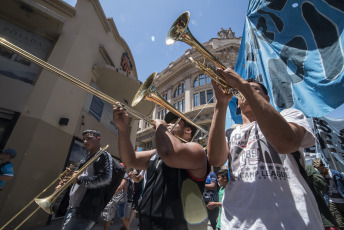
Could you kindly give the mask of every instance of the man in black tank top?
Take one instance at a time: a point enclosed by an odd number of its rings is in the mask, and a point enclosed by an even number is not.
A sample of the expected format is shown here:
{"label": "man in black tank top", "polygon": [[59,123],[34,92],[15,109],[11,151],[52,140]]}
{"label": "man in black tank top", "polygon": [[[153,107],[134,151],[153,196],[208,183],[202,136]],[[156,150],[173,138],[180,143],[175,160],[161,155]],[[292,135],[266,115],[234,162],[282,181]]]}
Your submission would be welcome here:
{"label": "man in black tank top", "polygon": [[130,140],[128,125],[128,114],[122,109],[114,104],[114,121],[118,129],[118,141],[119,151],[122,162],[130,167],[143,170],[147,170],[147,179],[140,206],[140,230],[170,230],[202,229],[206,229],[207,225],[207,219],[206,208],[202,198],[206,177],[209,172],[209,168],[206,153],[202,146],[194,142],[183,143],[177,136],[189,142],[196,131],[195,127],[182,120],[176,124],[178,117],[170,112],[166,114],[165,120],[155,120],[154,123],[156,143],[156,149],[147,151],[135,152]]}

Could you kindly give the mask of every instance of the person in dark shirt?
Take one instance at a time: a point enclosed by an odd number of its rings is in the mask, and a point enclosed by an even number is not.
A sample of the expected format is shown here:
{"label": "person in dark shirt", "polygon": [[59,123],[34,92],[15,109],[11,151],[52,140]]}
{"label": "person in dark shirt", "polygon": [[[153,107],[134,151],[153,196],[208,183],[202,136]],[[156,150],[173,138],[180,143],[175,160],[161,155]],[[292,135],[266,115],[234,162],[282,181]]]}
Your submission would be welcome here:
{"label": "person in dark shirt", "polygon": [[[107,151],[105,151],[91,164],[73,181],[73,185],[70,190],[69,197],[69,206],[63,222],[62,229],[67,230],[84,229],[82,230],[90,229],[98,219],[102,211],[110,200],[123,177],[124,173],[124,170],[122,166],[115,166],[120,163],[115,162]],[[86,130],[82,133],[84,146],[89,152],[85,159],[81,161],[79,169],[97,153],[101,151],[100,144],[100,132],[93,130]],[[77,175],[78,171],[74,171],[71,175],[65,177],[55,189],[59,189],[64,183]],[[121,169],[118,172],[117,169]]]}
{"label": "person in dark shirt", "polygon": [[[128,166],[136,169],[147,170],[147,180],[140,205],[140,230],[169,229],[179,230],[188,229],[188,223],[204,223],[206,218],[206,208],[202,198],[206,176],[209,172],[207,157],[205,151],[202,146],[197,143],[191,142],[184,143],[176,137],[182,138],[187,141],[191,140],[193,135],[196,131],[195,127],[182,120],[176,124],[178,117],[171,112],[167,113],[164,120],[155,120],[154,123],[156,142],[156,149],[147,151],[135,152],[130,140],[130,136],[128,126],[128,116],[124,109],[114,105],[114,121],[118,129],[118,143],[121,160]],[[185,207],[190,208],[190,213],[184,210]],[[196,205],[191,210],[190,205]]]}

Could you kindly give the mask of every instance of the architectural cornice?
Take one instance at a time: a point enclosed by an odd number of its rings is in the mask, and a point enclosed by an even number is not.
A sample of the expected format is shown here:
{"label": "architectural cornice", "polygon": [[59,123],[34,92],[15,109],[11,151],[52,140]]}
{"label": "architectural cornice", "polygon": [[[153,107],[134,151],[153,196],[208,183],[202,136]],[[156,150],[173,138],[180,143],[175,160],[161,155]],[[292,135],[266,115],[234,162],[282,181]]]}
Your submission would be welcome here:
{"label": "architectural cornice", "polygon": [[75,7],[72,6],[65,2],[66,1],[61,0],[57,0],[53,1],[49,0],[44,0],[42,1],[49,5],[50,5],[55,8],[61,11],[67,15],[71,17],[72,17],[76,14],[76,10]]}

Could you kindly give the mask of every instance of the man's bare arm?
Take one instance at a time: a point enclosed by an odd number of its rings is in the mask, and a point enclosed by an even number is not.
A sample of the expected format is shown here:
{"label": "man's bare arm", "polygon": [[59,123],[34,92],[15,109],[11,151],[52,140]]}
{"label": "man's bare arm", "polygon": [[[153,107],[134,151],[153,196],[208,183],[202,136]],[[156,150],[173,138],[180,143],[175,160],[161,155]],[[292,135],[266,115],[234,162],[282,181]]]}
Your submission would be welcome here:
{"label": "man's bare arm", "polygon": [[146,170],[148,166],[149,160],[153,154],[154,150],[138,152],[135,152],[134,147],[133,147],[130,139],[128,123],[128,114],[124,110],[124,109],[119,107],[115,105],[113,109],[113,115],[114,121],[118,129],[118,145],[120,157],[123,163],[129,167],[139,169]]}
{"label": "man's bare arm", "polygon": [[217,100],[214,109],[214,113],[210,129],[208,140],[208,158],[211,165],[218,167],[223,166],[227,160],[229,155],[229,149],[228,145],[226,141],[225,131],[225,127],[226,113],[229,101],[232,99],[232,95],[224,95],[214,81],[212,81],[215,94]]}
{"label": "man's bare arm", "polygon": [[292,123],[288,123],[278,111],[256,90],[250,85],[250,83],[240,77],[236,72],[231,69],[224,70],[217,70],[224,77],[228,84],[239,90],[245,97],[247,102],[250,106],[254,116],[262,132],[268,141],[274,148],[277,152],[287,154],[296,151],[300,146],[301,141],[305,134],[305,129],[302,127]]}
{"label": "man's bare arm", "polygon": [[172,135],[163,124],[157,124],[156,135],[157,150],[159,155],[162,159],[166,165],[170,167],[188,169],[195,177],[201,178],[205,176],[207,169],[207,159],[205,151],[202,146],[197,143],[191,142],[186,143],[182,143],[179,139]]}

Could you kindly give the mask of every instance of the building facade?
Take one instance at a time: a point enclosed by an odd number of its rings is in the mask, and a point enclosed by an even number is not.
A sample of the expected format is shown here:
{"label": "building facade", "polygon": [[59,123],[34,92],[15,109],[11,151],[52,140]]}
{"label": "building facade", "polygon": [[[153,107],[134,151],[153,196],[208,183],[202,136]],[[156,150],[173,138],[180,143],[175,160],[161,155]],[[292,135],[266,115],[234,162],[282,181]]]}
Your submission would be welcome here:
{"label": "building facade", "polygon": [[[204,57],[197,51],[192,48],[185,51],[185,54],[172,63],[158,75],[154,85],[161,96],[177,109],[193,120],[197,124],[207,130],[209,130],[212,119],[214,103],[216,99],[213,90],[210,77],[198,69],[190,62],[189,57],[193,58],[208,66],[215,68],[214,64],[208,60],[204,60]],[[234,31],[233,33],[230,27],[227,31],[222,28],[218,33],[217,38],[213,38],[207,42],[201,44],[227,67],[234,68],[240,46],[241,38],[236,37]],[[141,120],[139,126],[139,130],[137,133],[136,145],[138,149],[150,149],[155,148],[155,144],[154,131],[149,123]],[[152,119],[164,119],[165,114],[169,111],[159,105],[156,104],[151,116]]]}
{"label": "building facade", "polygon": [[[70,163],[77,162],[87,154],[82,144],[82,132],[87,129],[96,129],[102,133],[102,146],[110,145],[108,151],[115,157],[119,157],[117,142],[117,130],[112,121],[112,102],[118,101],[128,105],[132,100],[141,83],[138,79],[134,60],[128,45],[119,34],[112,18],[107,18],[98,0],[78,0],[74,8],[61,0],[48,1],[44,0],[1,0],[0,5],[0,37],[12,43],[35,56],[65,72],[69,81],[62,79],[60,74],[55,74],[34,64],[0,44],[0,148],[15,148],[19,154],[12,161],[14,168],[14,179],[6,183],[0,195],[0,227],[27,204],[60,174]],[[23,230],[45,225],[49,218],[48,214],[41,210],[36,213],[22,226]],[[152,113],[153,106],[151,102],[143,102],[134,109],[146,115]],[[132,143],[135,143],[138,119],[131,116],[130,126]],[[7,227],[12,230],[24,217],[20,216]],[[102,100],[95,96],[93,92],[103,92],[107,99]],[[35,208],[30,208],[22,214],[25,216]],[[79,87],[78,80],[85,84],[84,88]],[[51,188],[45,196],[50,195],[55,188]]]}

